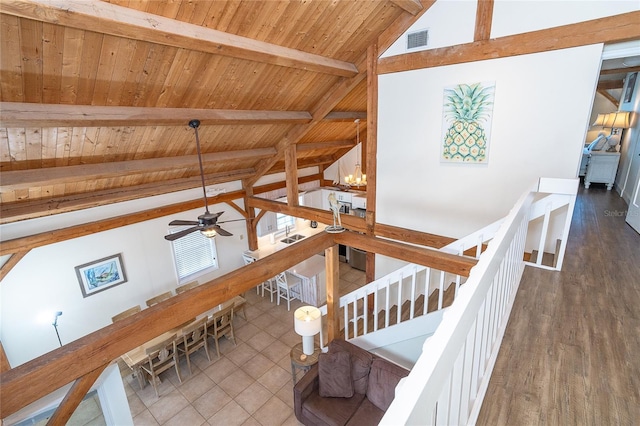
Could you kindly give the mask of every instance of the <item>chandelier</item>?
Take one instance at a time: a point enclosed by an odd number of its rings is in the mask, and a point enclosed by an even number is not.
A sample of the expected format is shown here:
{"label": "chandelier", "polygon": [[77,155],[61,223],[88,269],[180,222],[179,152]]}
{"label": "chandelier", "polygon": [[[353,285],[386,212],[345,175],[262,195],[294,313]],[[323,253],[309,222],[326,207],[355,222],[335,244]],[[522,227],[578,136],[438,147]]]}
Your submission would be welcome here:
{"label": "chandelier", "polygon": [[347,176],[345,176],[345,182],[347,185],[360,187],[367,184],[366,179],[366,174],[362,173],[360,162],[361,156],[361,150],[359,124],[361,120],[357,119],[355,120],[356,126],[356,134],[357,138],[356,143],[356,155],[357,155],[355,168],[354,173]]}

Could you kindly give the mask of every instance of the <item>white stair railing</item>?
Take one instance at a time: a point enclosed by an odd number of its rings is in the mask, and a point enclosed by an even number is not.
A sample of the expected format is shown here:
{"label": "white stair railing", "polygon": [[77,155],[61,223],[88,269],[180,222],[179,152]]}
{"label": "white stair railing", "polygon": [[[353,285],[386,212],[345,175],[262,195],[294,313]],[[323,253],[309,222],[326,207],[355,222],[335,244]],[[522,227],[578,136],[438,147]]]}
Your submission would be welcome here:
{"label": "white stair railing", "polygon": [[[532,208],[537,192],[568,194],[577,192],[577,180],[541,179],[537,186],[524,194],[505,219],[483,253],[452,305],[444,314],[442,321],[435,332],[424,345],[422,353],[408,376],[402,380],[396,389],[395,398],[382,420],[381,425],[431,424],[438,425],[474,424],[479,413],[525,264],[523,257]],[[573,208],[571,201],[569,205],[568,219],[565,223],[567,235]]]}

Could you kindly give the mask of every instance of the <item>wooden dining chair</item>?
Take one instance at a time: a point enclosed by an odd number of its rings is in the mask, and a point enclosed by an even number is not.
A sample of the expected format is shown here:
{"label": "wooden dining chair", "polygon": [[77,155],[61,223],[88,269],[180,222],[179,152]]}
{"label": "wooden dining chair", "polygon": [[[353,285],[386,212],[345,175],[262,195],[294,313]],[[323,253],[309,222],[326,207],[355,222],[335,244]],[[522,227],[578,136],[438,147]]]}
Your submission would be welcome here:
{"label": "wooden dining chair", "polygon": [[207,335],[213,337],[215,342],[218,358],[220,358],[219,341],[223,336],[232,341],[235,346],[236,344],[233,325],[233,304],[230,305],[213,314],[207,324]]}
{"label": "wooden dining chair", "polygon": [[290,311],[291,301],[297,299],[302,301],[302,290],[301,283],[300,279],[288,278],[286,271],[281,273],[276,276],[277,294],[277,305],[280,305],[280,300],[283,299],[287,301],[287,305],[288,311]]}
{"label": "wooden dining chair", "polygon": [[198,281],[194,281],[183,285],[176,287],[175,292],[176,290],[176,294],[180,294],[199,285],[199,283]]}
{"label": "wooden dining chair", "polygon": [[149,299],[146,302],[147,307],[150,307],[165,300],[170,298],[173,295],[171,291],[169,291]]}
{"label": "wooden dining chair", "polygon": [[190,359],[190,355],[203,347],[204,347],[206,355],[209,361],[211,361],[208,344],[207,343],[207,323],[208,319],[206,317],[182,329],[183,334],[182,339],[177,345],[178,355],[178,359],[180,358],[180,354],[184,354],[187,360],[188,369],[190,374],[192,374]]}
{"label": "wooden dining chair", "polygon": [[240,314],[241,311],[242,313],[242,317],[246,322],[247,320],[246,311],[245,307],[246,303],[246,299],[245,299],[241,296],[237,296],[232,299],[233,303],[233,306],[234,318],[236,314]]}
{"label": "wooden dining chair", "polygon": [[137,305],[122,312],[112,317],[112,322],[115,323],[115,322],[123,319],[141,311],[141,306]]}
{"label": "wooden dining chair", "polygon": [[159,375],[170,368],[174,367],[180,383],[182,383],[179,367],[176,334],[160,343],[146,349],[147,361],[141,365],[141,369],[146,375],[149,381],[153,386],[156,394],[159,398],[157,383],[160,380]]}

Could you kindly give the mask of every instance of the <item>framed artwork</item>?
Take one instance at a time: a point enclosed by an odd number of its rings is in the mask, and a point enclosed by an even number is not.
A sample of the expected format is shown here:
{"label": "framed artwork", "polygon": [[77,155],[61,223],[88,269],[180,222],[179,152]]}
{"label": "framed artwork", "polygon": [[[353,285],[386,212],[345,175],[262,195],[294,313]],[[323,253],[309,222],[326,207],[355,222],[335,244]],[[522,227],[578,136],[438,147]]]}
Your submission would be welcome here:
{"label": "framed artwork", "polygon": [[442,133],[441,138],[441,162],[457,162],[483,164],[488,162],[488,152],[495,92],[495,82],[478,82],[471,84],[458,84],[444,88]]}
{"label": "framed artwork", "polygon": [[75,267],[76,274],[81,288],[82,293],[84,298],[126,282],[127,278],[123,267],[121,254],[117,254],[81,265]]}

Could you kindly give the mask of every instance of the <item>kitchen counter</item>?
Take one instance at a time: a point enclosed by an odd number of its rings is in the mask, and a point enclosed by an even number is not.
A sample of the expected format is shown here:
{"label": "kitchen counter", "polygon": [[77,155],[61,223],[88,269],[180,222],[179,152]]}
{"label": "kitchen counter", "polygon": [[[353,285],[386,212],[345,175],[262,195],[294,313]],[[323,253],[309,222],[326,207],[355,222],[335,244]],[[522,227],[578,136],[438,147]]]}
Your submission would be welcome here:
{"label": "kitchen counter", "polygon": [[[294,242],[289,244],[280,241],[286,238],[284,233],[275,238],[275,244],[269,243],[267,238],[263,238],[266,242],[259,243],[259,249],[253,251],[248,250],[243,252],[257,260],[261,259],[278,251],[296,244],[298,242]],[[289,236],[298,234],[307,237],[312,236],[324,231],[326,225],[318,223],[318,227],[314,228],[308,227],[292,231]],[[305,241],[302,239],[298,241]]]}

